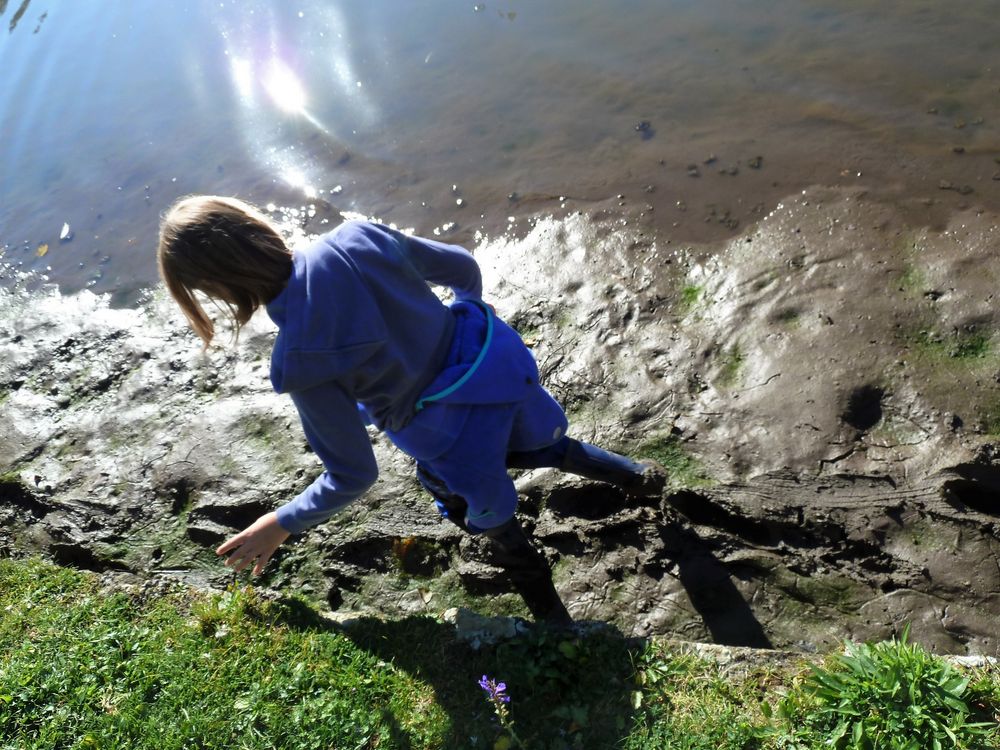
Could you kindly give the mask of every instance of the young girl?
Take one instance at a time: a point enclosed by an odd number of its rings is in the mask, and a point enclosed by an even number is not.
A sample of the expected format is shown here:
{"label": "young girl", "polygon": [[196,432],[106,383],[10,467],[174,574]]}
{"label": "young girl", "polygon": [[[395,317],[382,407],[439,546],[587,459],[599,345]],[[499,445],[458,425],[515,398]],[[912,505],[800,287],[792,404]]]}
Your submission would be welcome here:
{"label": "young girl", "polygon": [[[493,541],[502,566],[536,618],[563,621],[570,619],[555,591],[546,561],[527,539],[514,516],[518,497],[507,469],[550,466],[617,485],[637,495],[659,495],[665,484],[665,472],[652,462],[638,463],[565,436],[568,421],[561,407],[539,383],[536,362],[515,331],[482,302],[481,273],[472,255],[460,247],[410,236],[374,223],[348,222],[292,253],[270,222],[255,208],[232,197],[196,196],[177,201],[162,220],[158,253],[160,276],[206,348],[213,342],[214,327],[196,295],[202,293],[224,305],[234,320],[237,332],[263,306],[278,328],[271,359],[271,381],[276,392],[289,394],[298,410],[305,435],[326,470],[301,494],[222,544],[217,550],[237,572],[251,565],[259,575],[281,542],[322,522],[364,493],[376,480],[378,469],[366,430],[369,424],[385,432],[394,444],[416,460],[418,479],[434,498],[441,515],[471,534],[484,533]],[[430,284],[450,287],[456,300],[448,307],[431,291]]]}

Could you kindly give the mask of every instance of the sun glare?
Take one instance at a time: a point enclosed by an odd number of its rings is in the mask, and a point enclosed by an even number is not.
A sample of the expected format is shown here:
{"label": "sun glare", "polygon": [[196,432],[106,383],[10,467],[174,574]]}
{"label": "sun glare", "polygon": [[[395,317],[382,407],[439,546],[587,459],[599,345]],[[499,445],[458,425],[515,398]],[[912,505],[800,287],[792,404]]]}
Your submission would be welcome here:
{"label": "sun glare", "polygon": [[300,113],[304,112],[307,102],[306,92],[297,75],[281,60],[273,59],[268,65],[262,80],[264,89],[279,108],[289,113]]}
{"label": "sun glare", "polygon": [[232,56],[230,61],[233,80],[239,96],[243,101],[248,102],[253,99],[253,69],[249,60],[236,56]]}

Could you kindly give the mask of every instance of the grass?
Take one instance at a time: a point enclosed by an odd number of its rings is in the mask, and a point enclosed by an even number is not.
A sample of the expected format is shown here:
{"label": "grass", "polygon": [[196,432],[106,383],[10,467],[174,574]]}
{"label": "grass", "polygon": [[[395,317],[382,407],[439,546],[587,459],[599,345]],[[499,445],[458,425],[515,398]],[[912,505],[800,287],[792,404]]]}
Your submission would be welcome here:
{"label": "grass", "polygon": [[[964,674],[905,641],[860,647],[845,657],[832,657],[812,669],[758,667],[728,676],[712,663],[673,651],[662,643],[629,641],[609,628],[582,635],[536,629],[516,639],[474,651],[455,638],[453,628],[432,617],[411,617],[401,621],[363,620],[347,629],[332,625],[299,599],[266,600],[247,587],[212,595],[179,590],[154,596],[103,591],[97,577],[36,561],[0,560],[0,750],[192,748],[401,749],[486,748],[672,750],[763,750],[825,748],[990,748],[1000,741],[994,718],[1000,703],[1000,674],[994,667]],[[505,683],[510,704],[490,703],[478,684],[483,675]],[[854,741],[856,721],[863,720],[871,742]],[[912,736],[930,744],[905,745]]]}

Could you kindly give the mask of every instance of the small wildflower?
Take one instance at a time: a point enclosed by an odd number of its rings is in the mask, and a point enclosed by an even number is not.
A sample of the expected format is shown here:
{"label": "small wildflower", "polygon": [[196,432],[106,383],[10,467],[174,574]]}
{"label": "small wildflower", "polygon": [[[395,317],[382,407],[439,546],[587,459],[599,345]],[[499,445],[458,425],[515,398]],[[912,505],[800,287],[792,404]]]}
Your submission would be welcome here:
{"label": "small wildflower", "polygon": [[509,713],[510,696],[506,694],[507,687],[505,682],[498,682],[484,674],[478,683],[481,689],[486,693],[487,699],[491,702],[494,712],[501,727],[508,733],[509,737],[502,737],[498,739],[498,746],[509,747],[511,742],[515,743],[518,747],[523,747],[514,730],[513,721]]}
{"label": "small wildflower", "polygon": [[487,675],[483,675],[478,685],[486,692],[490,700],[495,703],[499,702],[506,703],[510,703],[510,696],[506,695],[506,684],[503,682],[497,682],[488,678]]}

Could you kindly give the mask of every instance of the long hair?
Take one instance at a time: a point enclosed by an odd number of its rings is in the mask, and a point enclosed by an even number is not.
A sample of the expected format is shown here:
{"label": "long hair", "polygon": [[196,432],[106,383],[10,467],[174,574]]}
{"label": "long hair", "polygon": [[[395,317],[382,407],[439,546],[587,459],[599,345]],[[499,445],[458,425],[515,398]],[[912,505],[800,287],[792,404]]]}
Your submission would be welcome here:
{"label": "long hair", "polygon": [[181,199],[171,206],[161,221],[157,256],[160,275],[168,290],[187,318],[192,328],[208,349],[215,332],[215,327],[194,292],[201,292],[222,305],[234,321],[236,336],[260,306],[267,304],[282,291],[292,271],[292,256],[278,232],[256,208],[238,199],[218,196],[191,196]]}

